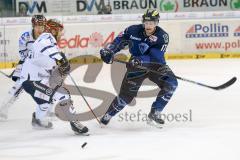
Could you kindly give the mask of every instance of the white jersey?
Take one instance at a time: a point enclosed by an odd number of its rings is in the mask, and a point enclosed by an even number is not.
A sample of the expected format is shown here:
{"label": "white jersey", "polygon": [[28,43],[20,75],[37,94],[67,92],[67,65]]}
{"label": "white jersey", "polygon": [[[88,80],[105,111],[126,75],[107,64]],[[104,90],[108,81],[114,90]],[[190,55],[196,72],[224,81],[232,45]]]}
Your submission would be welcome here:
{"label": "white jersey", "polygon": [[23,66],[20,79],[22,83],[23,82],[27,80],[34,81],[40,81],[47,78],[47,79],[51,76],[49,71],[53,69],[57,66],[56,61],[56,59],[60,60],[62,58],[60,54],[58,53],[60,52],[55,39],[50,33],[42,33],[36,40],[33,44],[33,51],[31,55],[31,57],[27,57]]}
{"label": "white jersey", "polygon": [[33,32],[32,31],[34,30],[24,32],[23,33],[19,39],[19,50],[20,60],[23,61],[24,61],[26,57],[31,56],[32,50],[33,49],[32,46],[35,40],[33,36]]}

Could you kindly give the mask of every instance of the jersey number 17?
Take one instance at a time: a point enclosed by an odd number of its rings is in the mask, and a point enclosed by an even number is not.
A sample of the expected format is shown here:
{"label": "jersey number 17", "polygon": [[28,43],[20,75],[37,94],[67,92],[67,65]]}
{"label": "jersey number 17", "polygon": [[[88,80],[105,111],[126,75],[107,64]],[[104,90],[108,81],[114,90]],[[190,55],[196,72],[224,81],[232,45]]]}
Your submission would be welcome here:
{"label": "jersey number 17", "polygon": [[166,51],[167,45],[168,44],[163,44],[165,45],[162,45],[161,51],[164,52]]}

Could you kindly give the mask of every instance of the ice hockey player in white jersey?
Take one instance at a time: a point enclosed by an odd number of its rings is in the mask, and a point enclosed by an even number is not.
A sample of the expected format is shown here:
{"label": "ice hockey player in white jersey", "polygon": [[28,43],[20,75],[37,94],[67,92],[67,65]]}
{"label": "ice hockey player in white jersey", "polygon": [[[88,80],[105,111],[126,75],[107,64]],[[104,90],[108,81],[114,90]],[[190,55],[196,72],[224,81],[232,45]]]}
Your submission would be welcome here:
{"label": "ice hockey player in white jersey", "polygon": [[[71,98],[67,89],[62,86],[63,81],[63,77],[67,75],[70,71],[70,65],[64,53],[60,51],[57,45],[57,42],[60,38],[62,34],[63,26],[57,19],[51,19],[47,21],[46,27],[46,31],[37,38],[33,45],[33,49],[32,56],[26,59],[22,69],[20,80],[25,91],[30,94],[37,104],[36,110],[32,116],[32,126],[38,128],[43,128],[48,129],[52,128],[52,124],[46,116],[47,112],[50,108],[53,102],[60,106],[67,105],[70,107],[70,113],[75,114],[76,112],[73,106]],[[70,124],[73,131],[77,134],[82,134],[88,132],[88,128],[84,126],[78,121],[71,121]],[[65,93],[62,92],[65,91]]]}
{"label": "ice hockey player in white jersey", "polygon": [[22,68],[23,63],[24,63],[27,56],[31,57],[32,51],[32,45],[37,38],[38,38],[40,34],[42,34],[45,29],[46,21],[47,21],[45,17],[42,15],[33,15],[32,20],[31,18],[32,28],[30,31],[26,31],[22,33],[19,39],[19,51],[20,59],[14,71],[12,76],[12,80],[15,82],[14,86],[10,89],[7,95],[4,99],[4,102],[1,104],[0,109],[0,119],[2,120],[6,120],[8,117],[8,111],[10,106],[12,106],[15,101],[16,101],[23,89],[19,79],[20,79],[20,76]]}

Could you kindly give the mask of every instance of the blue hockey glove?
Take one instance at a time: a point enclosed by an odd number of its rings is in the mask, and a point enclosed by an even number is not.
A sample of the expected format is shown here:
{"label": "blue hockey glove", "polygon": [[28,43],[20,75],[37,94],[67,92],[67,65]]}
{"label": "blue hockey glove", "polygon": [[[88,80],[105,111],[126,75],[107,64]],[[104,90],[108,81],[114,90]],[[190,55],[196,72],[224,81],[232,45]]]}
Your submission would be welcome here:
{"label": "blue hockey glove", "polygon": [[113,56],[114,54],[111,50],[104,48],[100,50],[101,59],[106,63],[109,64],[113,63]]}

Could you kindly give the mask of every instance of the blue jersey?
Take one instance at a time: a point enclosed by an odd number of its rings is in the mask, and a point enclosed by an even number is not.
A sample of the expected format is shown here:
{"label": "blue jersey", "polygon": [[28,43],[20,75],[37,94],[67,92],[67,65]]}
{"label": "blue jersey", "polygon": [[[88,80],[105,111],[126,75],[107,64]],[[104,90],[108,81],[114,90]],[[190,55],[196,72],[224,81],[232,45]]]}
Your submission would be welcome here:
{"label": "blue jersey", "polygon": [[167,46],[168,46],[169,38],[168,34],[161,28],[157,26],[154,34],[148,37],[145,33],[144,28],[142,24],[138,24],[140,25],[133,25],[126,28],[124,32],[116,37],[109,47],[114,53],[117,53],[127,45],[129,45],[129,51],[132,56],[139,57],[143,62],[144,63],[148,63],[152,62],[155,63],[166,64],[164,56]]}

